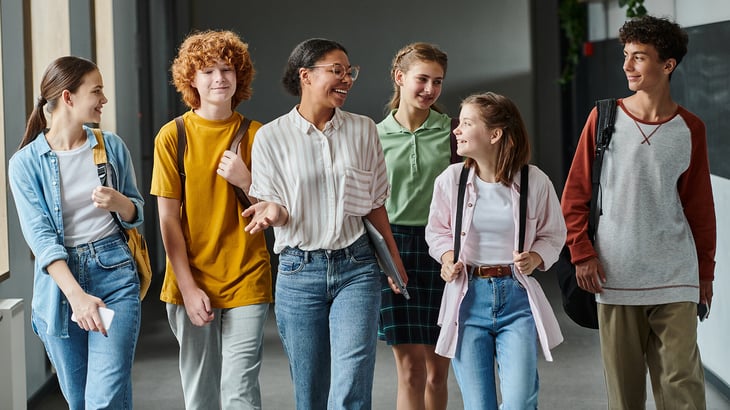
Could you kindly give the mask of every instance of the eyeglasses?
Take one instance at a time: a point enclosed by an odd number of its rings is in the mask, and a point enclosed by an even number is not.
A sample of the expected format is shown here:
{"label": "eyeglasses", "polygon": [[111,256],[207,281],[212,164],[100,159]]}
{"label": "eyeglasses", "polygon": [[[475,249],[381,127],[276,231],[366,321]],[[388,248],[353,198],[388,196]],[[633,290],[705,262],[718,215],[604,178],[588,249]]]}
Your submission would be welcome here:
{"label": "eyeglasses", "polygon": [[319,68],[330,67],[328,71],[332,72],[337,79],[342,80],[348,75],[352,81],[355,81],[358,77],[360,71],[359,66],[352,66],[348,69],[339,63],[330,63],[332,64],[314,65],[307,68]]}

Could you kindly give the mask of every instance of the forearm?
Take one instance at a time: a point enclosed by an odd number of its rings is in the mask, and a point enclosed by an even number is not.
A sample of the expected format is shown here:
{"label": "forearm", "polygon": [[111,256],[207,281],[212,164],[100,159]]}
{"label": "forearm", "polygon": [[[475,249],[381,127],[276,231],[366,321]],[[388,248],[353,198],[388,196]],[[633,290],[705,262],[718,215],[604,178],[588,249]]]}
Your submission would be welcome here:
{"label": "forearm", "polygon": [[366,217],[381,234],[385,241],[391,254],[399,256],[399,252],[393,236],[386,210],[384,206],[372,210]]}
{"label": "forearm", "polygon": [[48,273],[61,290],[68,300],[74,299],[77,296],[85,293],[74,276],[65,260],[56,260],[49,264],[46,269]]}
{"label": "forearm", "polygon": [[165,251],[174,272],[179,289],[184,293],[190,289],[196,288],[197,284],[194,279],[191,272],[187,250],[181,224],[178,217],[176,222],[171,216],[164,219],[161,217],[160,224],[161,234]]}
{"label": "forearm", "polygon": [[135,221],[137,218],[137,208],[133,202],[129,198],[125,197],[126,201],[124,200],[120,210],[117,212],[121,220],[129,223]]}

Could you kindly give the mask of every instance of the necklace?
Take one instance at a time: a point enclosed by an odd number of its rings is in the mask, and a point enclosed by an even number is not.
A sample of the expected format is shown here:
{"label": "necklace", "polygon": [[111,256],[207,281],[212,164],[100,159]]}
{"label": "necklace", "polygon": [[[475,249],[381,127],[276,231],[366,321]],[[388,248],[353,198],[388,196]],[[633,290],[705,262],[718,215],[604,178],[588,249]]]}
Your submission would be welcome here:
{"label": "necklace", "polygon": [[647,143],[647,145],[651,145],[650,141],[649,141],[652,136],[654,135],[663,124],[664,123],[661,123],[654,128],[648,136],[645,133],[639,124],[636,120],[633,120],[635,124],[639,130],[644,140],[640,143],[642,144]]}

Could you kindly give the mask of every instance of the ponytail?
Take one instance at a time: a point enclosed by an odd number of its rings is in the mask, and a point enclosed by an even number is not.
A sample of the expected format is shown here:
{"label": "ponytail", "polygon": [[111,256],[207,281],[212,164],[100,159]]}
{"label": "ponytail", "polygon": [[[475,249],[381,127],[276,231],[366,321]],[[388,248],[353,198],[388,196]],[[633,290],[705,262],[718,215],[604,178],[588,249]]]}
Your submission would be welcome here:
{"label": "ponytail", "polygon": [[18,149],[20,149],[29,144],[38,136],[40,132],[46,129],[47,125],[47,121],[44,114],[44,107],[48,101],[43,96],[39,97],[35,106],[28,120],[22,140]]}
{"label": "ponytail", "polygon": [[42,77],[40,85],[40,95],[30,116],[27,121],[25,133],[18,149],[20,149],[34,141],[40,133],[46,129],[48,124],[44,114],[44,108],[51,114],[55,110],[64,90],[74,93],[81,85],[86,74],[98,69],[94,63],[81,57],[71,56],[64,56],[56,59],[47,67]]}

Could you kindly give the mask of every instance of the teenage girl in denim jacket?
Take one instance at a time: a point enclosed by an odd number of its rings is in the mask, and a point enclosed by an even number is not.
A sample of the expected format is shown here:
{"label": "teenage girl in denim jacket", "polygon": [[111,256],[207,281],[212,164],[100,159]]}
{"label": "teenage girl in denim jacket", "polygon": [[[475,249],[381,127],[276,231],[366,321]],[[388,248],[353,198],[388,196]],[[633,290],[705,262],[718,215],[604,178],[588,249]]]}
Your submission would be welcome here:
{"label": "teenage girl in denim jacket", "polygon": [[[66,56],[53,61],[46,70],[41,81],[40,96],[29,119],[21,145],[9,162],[9,180],[24,236],[35,257],[32,320],[33,329],[38,334],[57,373],[62,392],[71,410],[89,408],[132,409],[131,370],[140,324],[140,305],[139,282],[135,262],[112,214],[117,214],[124,229],[140,225],[143,220],[143,200],[137,189],[129,151],[118,136],[104,131],[110,182],[102,187],[91,150],[98,144],[93,132],[82,124],[100,122],[102,109],[106,101],[101,74],[94,63],[78,57]],[[105,328],[100,311],[107,308],[114,312],[113,324]],[[45,108],[52,115],[49,129],[43,112]]]}

